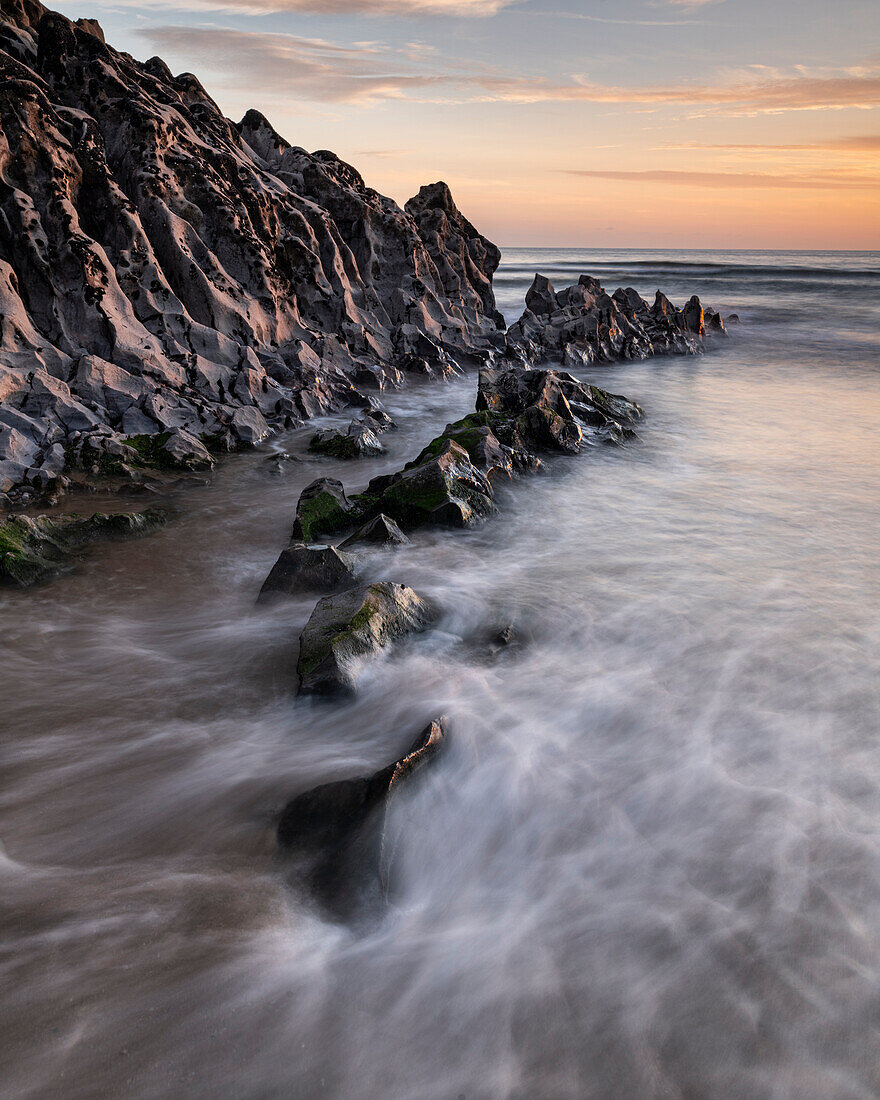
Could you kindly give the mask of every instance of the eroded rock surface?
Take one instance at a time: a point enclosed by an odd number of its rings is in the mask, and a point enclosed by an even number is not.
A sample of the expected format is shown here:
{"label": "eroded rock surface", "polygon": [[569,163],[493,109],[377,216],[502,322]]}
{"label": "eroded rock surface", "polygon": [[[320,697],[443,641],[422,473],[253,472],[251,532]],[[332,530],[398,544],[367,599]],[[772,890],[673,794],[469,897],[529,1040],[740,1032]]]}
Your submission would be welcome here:
{"label": "eroded rock surface", "polygon": [[555,360],[569,366],[580,366],[594,362],[643,359],[653,355],[678,354],[696,355],[702,348],[702,339],[707,333],[724,334],[723,322],[716,312],[704,309],[698,297],[694,296],[679,310],[658,290],[653,303],[649,304],[632,288],[619,288],[610,296],[595,278],[583,274],[577,283],[557,292],[546,276],[536,275],[526,297],[526,308],[520,319],[508,330],[506,354],[529,364]]}
{"label": "eroded rock surface", "polygon": [[208,464],[209,452],[258,442],[274,427],[348,404],[368,405],[359,387],[398,385],[408,372],[440,374],[487,360],[499,322],[490,285],[500,253],[459,213],[445,184],[426,186],[403,208],[366,186],[358,172],[327,151],[309,153],[284,141],[260,114],[250,110],[238,124],[228,121],[192,74],[173,75],[158,57],[142,63],[107,46],[96,22],[72,22],[31,0],[4,5],[0,34],[0,384],[0,494],[61,488],[71,468],[136,474],[149,456],[129,462],[126,439],[167,435],[164,448],[176,462]]}

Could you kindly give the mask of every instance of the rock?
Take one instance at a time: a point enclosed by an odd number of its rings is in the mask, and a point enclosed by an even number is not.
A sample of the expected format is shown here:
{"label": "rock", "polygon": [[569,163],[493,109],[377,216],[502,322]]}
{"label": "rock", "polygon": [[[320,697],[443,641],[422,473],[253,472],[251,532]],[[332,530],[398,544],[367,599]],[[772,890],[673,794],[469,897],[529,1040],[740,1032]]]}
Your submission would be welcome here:
{"label": "rock", "polygon": [[24,588],[45,580],[73,566],[78,551],[96,541],[131,537],[154,530],[167,522],[167,514],[159,508],[151,508],[140,512],[103,514],[97,513],[87,517],[72,515],[15,516],[0,523],[0,583]]}
{"label": "rock", "polygon": [[339,549],[355,549],[359,547],[396,546],[409,544],[410,541],[395,522],[385,515],[381,514],[359,527],[354,533],[339,544]]}
{"label": "rock", "polygon": [[357,523],[358,515],[346,496],[342,483],[335,479],[319,478],[305,488],[299,498],[291,537],[294,542],[314,542],[320,536],[334,535]]}
{"label": "rock", "polygon": [[235,410],[232,416],[230,426],[233,433],[240,442],[247,444],[255,444],[260,442],[268,436],[270,432],[269,426],[260,411],[254,407],[243,407]]}
{"label": "rock", "polygon": [[704,313],[705,327],[707,332],[713,335],[726,335],[726,331],[722,317],[718,312],[707,308]]}
{"label": "rock", "polygon": [[555,291],[550,280],[536,273],[533,282],[526,295],[525,302],[526,308],[532,312],[536,317],[547,317],[553,314],[558,308],[558,303]]}
{"label": "rock", "polygon": [[437,609],[406,586],[389,582],[379,582],[325,597],[318,602],[301,636],[297,669],[301,694],[353,694],[356,688],[358,669],[364,661],[374,657],[393,640],[408,634],[424,631],[437,617]]}
{"label": "rock", "polygon": [[301,543],[293,545],[282,551],[262,587],[258,597],[259,602],[265,602],[275,595],[293,595],[306,591],[332,591],[349,584],[354,584],[356,577],[353,557],[331,546],[307,546]]}
{"label": "rock", "polygon": [[[36,0],[15,0],[4,6],[0,50],[0,160],[7,186],[0,196],[0,398],[33,419],[47,419],[61,430],[73,464],[91,478],[98,442],[70,448],[77,432],[102,438],[184,431],[194,437],[222,432],[234,445],[253,446],[273,428],[354,403],[369,406],[358,384],[397,385],[411,356],[433,374],[445,375],[488,356],[503,327],[491,287],[501,254],[458,210],[445,183],[424,186],[403,208],[368,187],[355,169],[326,150],[310,153],[285,141],[256,110],[233,125],[192,75],[174,76],[158,57],[144,63],[107,45],[96,23],[47,12]],[[14,489],[32,466],[15,458],[0,442],[3,484]]]}
{"label": "rock", "polygon": [[740,324],[740,319],[739,315],[735,313],[728,314],[727,320],[728,324]]}
{"label": "rock", "polygon": [[376,435],[378,435],[390,430],[396,430],[397,426],[392,417],[382,410],[377,408],[371,408],[365,412],[361,419],[360,423]]}
{"label": "rock", "polygon": [[387,834],[387,814],[391,801],[403,784],[407,784],[441,750],[448,738],[449,724],[447,717],[438,717],[431,721],[415,740],[407,753],[389,765],[370,775],[323,784],[296,797],[287,804],[279,820],[277,835],[279,846],[292,864],[292,880],[307,888],[326,911],[338,919],[347,919],[387,896],[390,888],[394,854],[394,838]]}
{"label": "rock", "polygon": [[321,454],[338,459],[353,459],[378,455],[384,452],[384,448],[374,433],[360,422],[354,420],[345,434],[332,430],[321,430],[310,439],[309,448],[311,452]]}
{"label": "rock", "polygon": [[701,350],[704,331],[703,311],[699,299],[694,297],[681,312],[659,291],[651,308],[633,288],[619,288],[610,297],[595,279],[583,274],[576,284],[557,292],[545,277],[537,275],[526,297],[526,309],[520,318],[508,331],[504,354],[508,360],[534,364],[554,359],[575,368],[597,361],[611,362],[643,358],[657,354],[696,354]]}
{"label": "rock", "polygon": [[215,462],[201,441],[183,429],[179,429],[169,433],[167,439],[160,443],[161,461],[176,468],[191,470],[211,469]]}
{"label": "rock", "polygon": [[682,313],[685,327],[687,331],[699,336],[703,336],[705,331],[705,325],[704,312],[699,296],[693,295],[683,308]]}
{"label": "rock", "polygon": [[390,516],[405,532],[426,525],[449,527],[470,527],[496,510],[491,486],[485,475],[473,465],[465,449],[451,439],[439,439],[433,452],[429,449],[400,473],[371,482],[363,498],[370,512]]}

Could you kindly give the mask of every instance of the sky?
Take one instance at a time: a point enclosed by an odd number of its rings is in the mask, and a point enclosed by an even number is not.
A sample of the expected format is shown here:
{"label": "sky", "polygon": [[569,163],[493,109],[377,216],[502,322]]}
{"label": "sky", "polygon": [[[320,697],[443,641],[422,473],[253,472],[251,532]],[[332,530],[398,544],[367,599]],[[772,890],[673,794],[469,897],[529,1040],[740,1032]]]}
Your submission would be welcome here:
{"label": "sky", "polygon": [[182,0],[49,0],[70,18],[99,18],[109,43],[143,60],[158,53],[175,72],[193,71],[232,120],[256,106],[290,143],[311,149],[330,149],[359,169],[369,185],[403,203],[424,183],[445,179],[463,213],[494,241],[509,246],[880,249],[880,0]]}

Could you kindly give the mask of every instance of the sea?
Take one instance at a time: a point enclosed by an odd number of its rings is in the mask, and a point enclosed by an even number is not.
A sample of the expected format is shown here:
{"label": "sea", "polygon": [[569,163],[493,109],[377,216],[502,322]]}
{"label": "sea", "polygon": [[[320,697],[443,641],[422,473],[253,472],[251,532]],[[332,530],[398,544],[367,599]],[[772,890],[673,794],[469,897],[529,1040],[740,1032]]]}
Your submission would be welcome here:
{"label": "sea", "polygon": [[[677,1098],[860,1100],[880,1093],[880,253],[506,249],[495,283],[500,309],[513,322],[536,271],[563,287],[584,273],[651,298],[659,287],[679,306],[692,294],[738,321],[702,355],[587,367],[578,376],[640,402],[647,416],[634,441],[551,462],[499,493],[500,514],[471,532],[421,531],[410,546],[368,558],[369,577],[407,583],[443,608],[439,627],[364,668],[356,698],[334,704],[295,697],[297,642],[315,596],[257,608],[254,598],[289,535],[299,491],[317,476],[339,477],[351,492],[412,457],[446,424],[474,408],[475,375],[381,395],[398,424],[383,456],[348,464],[307,454],[313,423],[223,462],[214,475],[148,498],[173,510],[169,526],[140,540],[96,546],[76,570],[30,592],[0,592],[2,775],[0,790],[0,1091],[5,1098],[279,1100],[645,1100]],[[449,748],[394,800],[395,890],[385,911],[363,922],[335,922],[289,879],[274,843],[278,815],[289,798],[320,783],[369,773],[400,756],[432,716],[450,717]],[[511,624],[516,642],[500,650],[484,640]],[[71,497],[63,506],[87,511],[112,502]],[[345,425],[352,411],[315,423]]]}

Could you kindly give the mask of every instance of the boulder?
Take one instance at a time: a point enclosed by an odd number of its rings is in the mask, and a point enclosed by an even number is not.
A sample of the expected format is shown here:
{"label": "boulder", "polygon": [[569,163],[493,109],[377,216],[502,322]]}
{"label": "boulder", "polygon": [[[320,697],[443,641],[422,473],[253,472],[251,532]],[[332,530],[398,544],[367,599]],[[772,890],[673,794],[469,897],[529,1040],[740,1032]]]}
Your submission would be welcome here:
{"label": "boulder", "polygon": [[403,756],[373,774],[324,784],[297,796],[286,805],[278,824],[277,837],[280,848],[291,865],[291,878],[297,884],[307,888],[326,912],[338,919],[346,919],[383,899],[389,891],[394,851],[393,839],[387,833],[387,811],[393,798],[442,748],[448,737],[448,719],[439,716],[430,722]]}
{"label": "boulder", "polygon": [[376,657],[387,645],[397,638],[426,630],[438,617],[437,608],[406,586],[388,581],[359,586],[321,599],[316,606],[301,636],[297,668],[301,694],[353,694],[356,689],[358,671],[363,662]]}
{"label": "boulder", "polygon": [[[460,528],[473,526],[483,518],[495,512],[492,488],[486,476],[473,465],[466,450],[451,439],[439,439],[433,453],[430,449],[398,474],[371,482],[363,497],[372,514],[383,514],[391,518],[405,531],[428,525]],[[376,489],[380,490],[376,496],[372,495]]]}
{"label": "boulder", "polygon": [[395,522],[383,514],[379,514],[360,527],[351,535],[339,544],[339,549],[344,550],[384,546],[398,546],[408,544],[410,541]]}
{"label": "boulder", "polygon": [[310,439],[309,448],[311,452],[339,459],[354,459],[379,455],[384,452],[384,448],[373,431],[362,422],[352,421],[346,433],[327,429],[318,432]]}
{"label": "boulder", "polygon": [[296,594],[309,591],[331,591],[355,583],[356,575],[354,559],[349,555],[331,546],[307,546],[299,542],[283,550],[261,588],[258,598],[259,602],[265,602],[275,596]]}
{"label": "boulder", "polygon": [[299,498],[291,537],[293,542],[314,542],[320,536],[337,534],[357,522],[358,515],[346,496],[342,483],[335,479],[319,478],[305,488]]}

